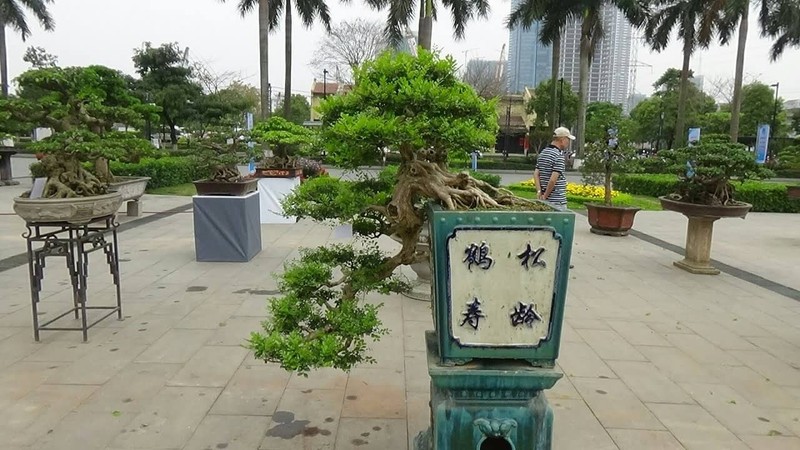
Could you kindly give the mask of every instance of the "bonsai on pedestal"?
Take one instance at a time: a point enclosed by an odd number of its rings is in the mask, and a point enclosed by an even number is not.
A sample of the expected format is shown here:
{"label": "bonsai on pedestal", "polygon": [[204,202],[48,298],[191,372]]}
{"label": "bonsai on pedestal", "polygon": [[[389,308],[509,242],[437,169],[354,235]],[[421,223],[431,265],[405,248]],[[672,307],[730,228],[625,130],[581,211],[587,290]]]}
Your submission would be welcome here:
{"label": "bonsai on pedestal", "polygon": [[315,133],[309,129],[291,122],[279,116],[273,116],[265,121],[257,124],[251,134],[255,142],[266,145],[271,152],[273,156],[264,157],[256,168],[256,176],[268,178],[293,178],[303,175],[304,167],[304,161],[297,157],[306,152],[316,139]]}
{"label": "bonsai on pedestal", "polygon": [[636,152],[628,142],[620,142],[616,129],[608,129],[607,139],[605,143],[597,142],[585,146],[584,159],[580,169],[584,176],[584,181],[590,181],[598,175],[602,177],[604,189],[604,204],[587,203],[588,219],[592,233],[613,236],[626,236],[633,225],[634,216],[641,208],[613,205],[612,195],[612,176],[615,171],[624,171],[634,156]]}
{"label": "bonsai on pedestal", "polygon": [[238,165],[248,163],[255,154],[254,148],[245,144],[240,136],[225,139],[225,143],[214,142],[211,138],[204,139],[198,144],[200,151],[197,156],[202,162],[201,168],[210,173],[209,178],[193,182],[199,195],[217,195],[242,196],[257,190],[257,179],[251,176],[245,176],[240,173]]}
{"label": "bonsai on pedestal", "polygon": [[718,274],[719,270],[711,266],[710,259],[714,222],[720,218],[731,217],[744,218],[753,205],[735,200],[735,187],[733,182],[743,183],[749,179],[766,178],[772,176],[772,172],[756,164],[753,154],[743,145],[730,143],[727,136],[716,137],[712,135],[704,138],[699,144],[682,149],[666,151],[659,153],[670,163],[670,169],[676,173],[679,179],[675,193],[659,198],[664,209],[682,213],[688,218],[688,224],[684,259],[673,263],[678,267],[694,274]]}

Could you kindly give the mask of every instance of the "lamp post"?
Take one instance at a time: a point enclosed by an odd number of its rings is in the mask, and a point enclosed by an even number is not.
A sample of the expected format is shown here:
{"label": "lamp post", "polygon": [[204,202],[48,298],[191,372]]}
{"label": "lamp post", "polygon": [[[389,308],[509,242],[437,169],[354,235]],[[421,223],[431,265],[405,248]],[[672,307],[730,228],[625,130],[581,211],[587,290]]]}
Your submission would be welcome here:
{"label": "lamp post", "polygon": [[656,143],[656,152],[657,154],[660,149],[660,145],[662,138],[664,119],[665,114],[663,110],[663,104],[662,106],[662,110],[660,114],[660,118],[658,136]]}
{"label": "lamp post", "polygon": [[509,152],[510,140],[510,124],[511,110],[510,99],[509,104],[506,109],[506,130],[504,144],[504,149],[503,153],[504,155],[504,159],[508,157]]}
{"label": "lamp post", "polygon": [[563,106],[563,94],[564,78],[562,77],[559,81],[560,85],[559,102],[559,111],[558,122],[559,126],[563,126],[562,118]]}
{"label": "lamp post", "polygon": [[327,96],[327,77],[328,71],[329,70],[325,69],[323,71],[323,98],[326,98]]}

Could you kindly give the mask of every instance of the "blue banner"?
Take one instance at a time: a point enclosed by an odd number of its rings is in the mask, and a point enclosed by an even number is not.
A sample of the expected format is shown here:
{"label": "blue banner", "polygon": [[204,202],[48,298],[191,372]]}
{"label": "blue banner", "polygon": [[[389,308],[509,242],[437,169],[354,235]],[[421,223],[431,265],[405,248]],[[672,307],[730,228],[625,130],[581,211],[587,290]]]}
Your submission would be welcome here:
{"label": "blue banner", "polygon": [[688,145],[691,146],[699,142],[700,138],[701,128],[689,128],[688,135]]}
{"label": "blue banner", "polygon": [[770,133],[770,124],[759,124],[757,133],[757,137],[755,150],[756,156],[756,162],[760,164],[764,164],[766,162],[767,158],[768,149]]}

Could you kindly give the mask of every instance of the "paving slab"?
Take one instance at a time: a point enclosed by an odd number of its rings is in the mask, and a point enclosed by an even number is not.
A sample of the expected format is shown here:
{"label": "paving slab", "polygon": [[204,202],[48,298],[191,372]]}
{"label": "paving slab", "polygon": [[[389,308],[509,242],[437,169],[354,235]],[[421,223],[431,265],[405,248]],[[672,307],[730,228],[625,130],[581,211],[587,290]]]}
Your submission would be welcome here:
{"label": "paving slab", "polygon": [[[430,304],[398,296],[369,295],[366,301],[385,304],[379,315],[391,332],[369,349],[377,364],[362,364],[348,373],[330,369],[313,371],[306,377],[287,373],[275,364],[256,360],[245,347],[249,336],[267,316],[266,300],[278,293],[274,275],[301,247],[336,241],[330,228],[304,221],[289,225],[262,225],[263,252],[247,264],[195,262],[191,212],[164,214],[190,199],[147,196],[143,218],[152,220],[120,232],[124,321],[106,320],[90,331],[89,343],[82,343],[78,332],[49,332],[37,343],[32,339],[27,267],[10,267],[0,271],[0,440],[5,448],[214,449],[227,443],[227,448],[296,449],[405,449],[429,423],[429,385],[422,332],[432,328]],[[590,234],[585,219],[579,217],[558,369],[567,374],[547,395],[555,411],[555,449],[749,449],[798,448],[800,422],[800,302],[726,273],[713,277],[692,276],[671,266],[677,254],[635,237],[611,238]],[[715,238],[715,258],[793,288],[798,281],[783,269],[792,266],[796,254],[776,247],[793,245],[796,216],[750,214],[745,221],[723,221]],[[10,199],[26,186],[0,188],[0,261],[24,249],[22,222],[10,212]],[[682,216],[670,213],[644,213],[636,228],[665,241],[681,244]],[[66,271],[54,265],[48,276],[41,306],[49,313],[72,303]],[[108,298],[113,286],[99,267],[90,281],[90,300]],[[396,242],[382,239],[381,248],[396,249]],[[744,231],[726,225],[751,224]],[[74,424],[90,422],[83,430]]]}

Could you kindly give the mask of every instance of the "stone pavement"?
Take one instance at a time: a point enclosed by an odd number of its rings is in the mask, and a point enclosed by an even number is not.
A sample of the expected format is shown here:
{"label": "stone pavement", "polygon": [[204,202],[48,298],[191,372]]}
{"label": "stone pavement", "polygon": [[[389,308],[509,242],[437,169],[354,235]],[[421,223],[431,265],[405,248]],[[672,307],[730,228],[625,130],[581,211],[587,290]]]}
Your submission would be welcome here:
{"label": "stone pavement", "polygon": [[[262,226],[264,251],[248,264],[197,263],[194,258],[191,212],[158,215],[158,220],[120,232],[124,321],[109,319],[91,330],[88,344],[75,332],[45,332],[39,344],[32,337],[26,266],[0,271],[0,449],[73,449],[403,449],[428,423],[428,389],[423,332],[432,327],[429,304],[399,297],[370,296],[369,301],[383,302],[382,317],[392,332],[372,347],[378,364],[360,366],[348,373],[325,369],[303,378],[256,360],[240,345],[265,317],[265,299],[277,291],[273,274],[302,247],[335,241],[331,228],[307,222]],[[547,396],[555,410],[555,449],[800,449],[800,302],[724,273],[714,277],[690,275],[671,266],[678,255],[641,239],[594,236],[583,219],[578,221],[559,367],[566,375]],[[797,288],[800,215],[751,215],[744,221],[719,221],[714,256],[728,264]],[[637,228],[665,241],[681,244],[686,219],[669,211],[637,215]],[[48,315],[68,307],[71,298],[65,270],[49,263],[41,309]],[[25,228],[16,216],[0,214],[0,261],[25,248],[19,235]],[[110,304],[113,290],[102,257],[92,258],[89,303]],[[188,198],[146,197],[145,209],[149,215],[187,203]],[[0,188],[0,212],[10,211],[11,188]]]}

